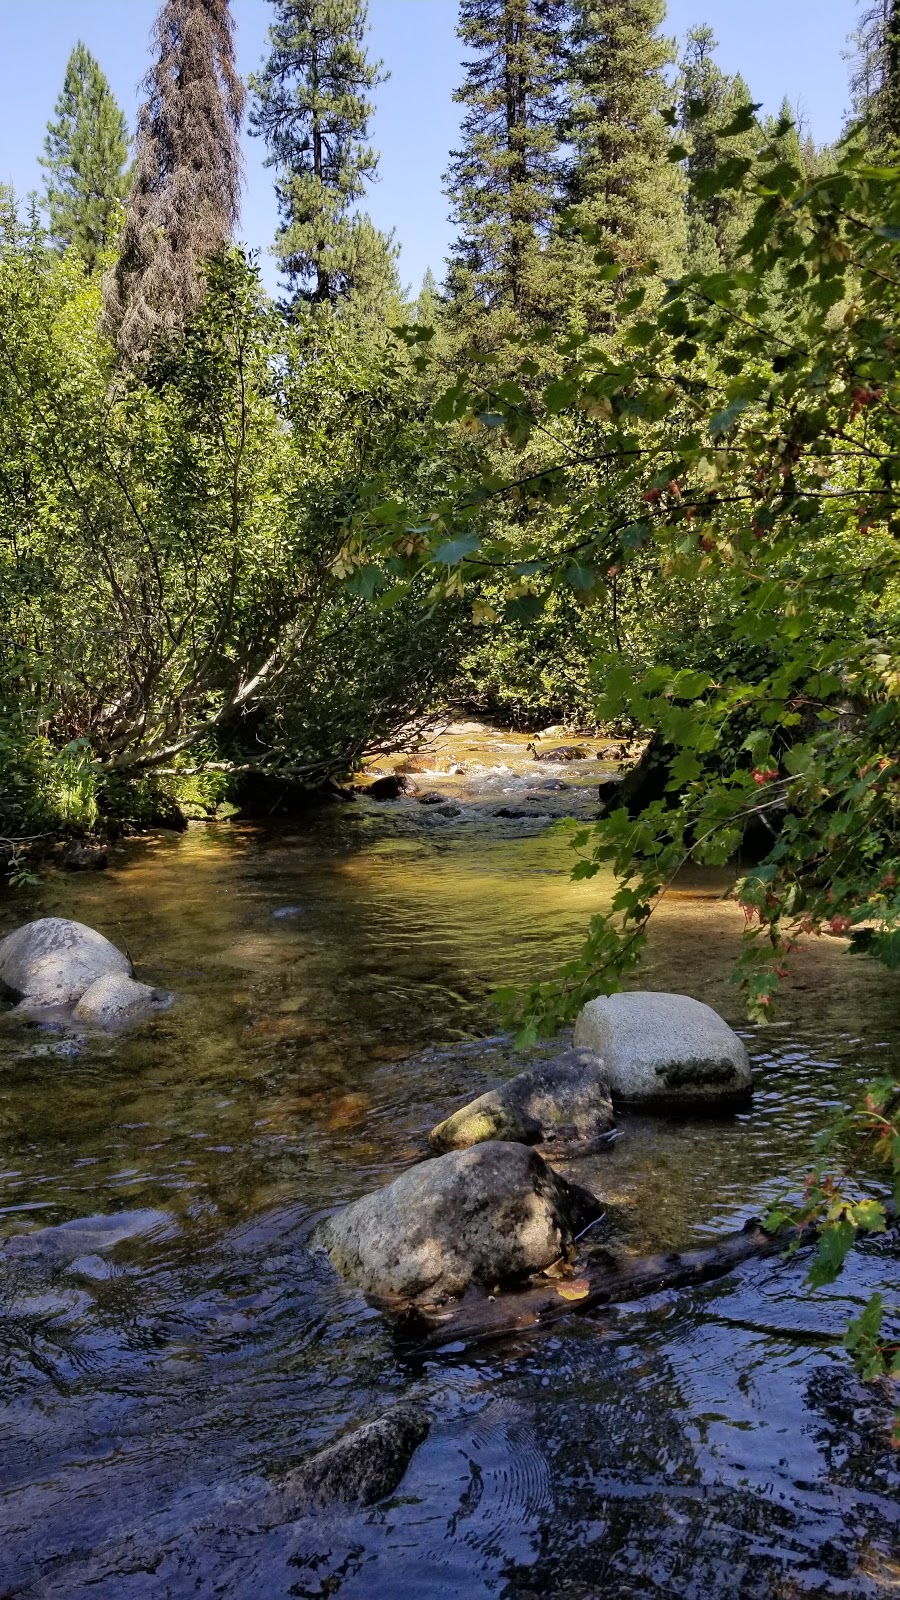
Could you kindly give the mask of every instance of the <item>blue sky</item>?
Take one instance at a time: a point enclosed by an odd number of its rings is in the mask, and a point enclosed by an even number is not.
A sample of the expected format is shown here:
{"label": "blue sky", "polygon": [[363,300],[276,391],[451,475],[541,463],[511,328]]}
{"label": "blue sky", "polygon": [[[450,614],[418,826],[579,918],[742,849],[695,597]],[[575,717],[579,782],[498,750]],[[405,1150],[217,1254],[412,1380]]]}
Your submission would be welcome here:
{"label": "blue sky", "polygon": [[[461,78],[459,42],[455,39],[456,0],[370,0],[371,51],[384,60],[392,75],[380,90],[371,138],[382,154],[380,179],[372,189],[368,208],[379,227],[397,232],[402,278],[417,288],[429,264],[439,277],[451,235],[440,181],[458,130],[458,110],[451,97]],[[133,126],[138,84],[147,64],[147,43],[158,0],[0,0],[0,27],[4,44],[0,68],[0,177],[23,195],[44,183],[38,159],[71,48],[80,36],[98,58]],[[830,140],[838,133],[847,104],[847,63],[841,56],[858,11],[854,0],[670,0],[666,32],[682,37],[691,24],[709,22],[720,40],[719,62],[727,72],[742,71],[756,100],[775,111],[786,94],[798,106],[818,140]],[[260,141],[245,139],[247,178],[241,235],[247,243],[266,251],[277,224],[270,174],[263,168]],[[238,27],[239,67],[246,74],[257,66],[264,50],[270,11],[268,0],[232,0]],[[264,265],[265,280],[274,288],[277,277],[273,261]]]}

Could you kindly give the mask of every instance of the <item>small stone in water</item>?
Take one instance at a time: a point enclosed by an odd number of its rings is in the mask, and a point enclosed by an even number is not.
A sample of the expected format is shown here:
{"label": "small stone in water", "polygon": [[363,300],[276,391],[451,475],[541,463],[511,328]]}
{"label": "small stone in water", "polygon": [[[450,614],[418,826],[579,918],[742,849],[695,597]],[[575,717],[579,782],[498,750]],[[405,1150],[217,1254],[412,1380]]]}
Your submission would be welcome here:
{"label": "small stone in water", "polygon": [[87,1047],[82,1039],[68,1038],[53,1047],[53,1053],[59,1057],[68,1058],[76,1058],[83,1054]]}
{"label": "small stone in water", "polygon": [[79,1257],[68,1266],[66,1270],[67,1275],[85,1278],[95,1281],[104,1281],[116,1275],[116,1269],[114,1265],[97,1254],[87,1254]]}

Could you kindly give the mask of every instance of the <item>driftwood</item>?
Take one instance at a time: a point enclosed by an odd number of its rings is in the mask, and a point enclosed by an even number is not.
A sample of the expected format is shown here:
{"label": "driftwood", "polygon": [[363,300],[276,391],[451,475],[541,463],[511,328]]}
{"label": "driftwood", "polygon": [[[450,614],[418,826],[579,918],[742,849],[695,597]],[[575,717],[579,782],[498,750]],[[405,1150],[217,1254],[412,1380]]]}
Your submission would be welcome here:
{"label": "driftwood", "polygon": [[[549,1280],[493,1296],[472,1288],[454,1305],[432,1306],[410,1305],[395,1309],[395,1330],[402,1339],[424,1350],[462,1341],[466,1345],[550,1325],[566,1315],[645,1296],[664,1289],[683,1287],[720,1278],[748,1260],[782,1252],[798,1239],[796,1229],[789,1226],[769,1234],[758,1219],[751,1219],[739,1232],[722,1237],[713,1244],[679,1252],[642,1256],[607,1250],[594,1253],[584,1265],[575,1267],[573,1276]],[[808,1229],[809,1241],[814,1238],[814,1230]]]}
{"label": "driftwood", "polygon": [[[723,1277],[747,1261],[815,1243],[820,1229],[812,1224],[798,1230],[791,1222],[770,1233],[758,1218],[752,1218],[739,1231],[720,1238],[713,1244],[682,1251],[643,1256],[605,1249],[595,1251],[583,1264],[561,1268],[565,1276],[543,1278],[524,1287],[492,1295],[472,1286],[457,1303],[431,1306],[398,1302],[380,1306],[392,1318],[397,1336],[419,1350],[433,1349],[459,1342],[469,1345],[548,1326],[568,1315],[647,1296],[662,1290],[692,1286]],[[882,1199],[889,1230],[898,1228],[900,1211],[891,1198]]]}

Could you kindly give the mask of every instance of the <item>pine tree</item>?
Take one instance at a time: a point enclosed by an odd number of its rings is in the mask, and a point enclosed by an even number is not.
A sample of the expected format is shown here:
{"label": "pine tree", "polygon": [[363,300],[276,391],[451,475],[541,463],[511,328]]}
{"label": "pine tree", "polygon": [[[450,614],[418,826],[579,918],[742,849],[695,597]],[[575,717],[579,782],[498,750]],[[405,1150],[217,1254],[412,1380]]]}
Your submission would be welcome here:
{"label": "pine tree", "polygon": [[888,160],[896,160],[900,151],[900,0],[875,0],[866,7],[859,29],[852,35],[855,57],[851,80],[854,115],[859,124],[865,123],[867,141],[874,154]]}
{"label": "pine tree", "polygon": [[433,272],[430,267],[425,270],[420,290],[414,305],[413,320],[418,324],[433,327],[438,319],[440,307],[438,286]]}
{"label": "pine tree", "polygon": [[245,92],[235,66],[233,21],[227,0],[164,0],[153,34],[156,57],[143,85],[147,97],[138,118],[135,168],[120,245],[119,261],[104,280],[105,316],[125,360],[145,355],[155,340],[180,325],[204,298],[203,262],[226,246],[239,215],[241,162],[238,138]]}
{"label": "pine tree", "polygon": [[[673,44],[658,33],[665,14],[664,0],[580,0],[572,35],[571,100],[566,138],[572,152],[566,197],[577,227],[590,230],[594,242],[626,266],[655,262],[666,276],[681,268],[684,246],[683,179],[679,168],[668,160],[672,137],[662,115],[673,99],[664,74],[673,57]],[[569,275],[579,294],[589,323],[606,323],[616,294],[599,284],[592,268],[593,252],[575,250]],[[627,274],[618,280],[617,293],[627,284]]]}
{"label": "pine tree", "polygon": [[559,127],[569,0],[461,0],[458,36],[473,56],[466,62],[466,80],[454,98],[466,108],[462,123],[463,147],[453,153],[445,182],[459,236],[451,252],[449,290],[459,314],[506,310],[525,317],[538,308],[542,297],[543,245],[548,236],[559,195],[561,172]]}
{"label": "pine tree", "polygon": [[377,173],[378,155],[366,142],[373,108],[368,96],[385,79],[380,63],[368,61],[364,42],[368,25],[366,0],[273,0],[276,18],[269,31],[270,53],[261,72],[250,79],[256,98],[251,118],[251,131],[267,140],[269,166],[274,166],[281,224],[276,243],[291,301],[336,302],[351,297],[374,304],[398,290],[393,242],[377,230],[368,217],[352,210]]}
{"label": "pine tree", "polygon": [[818,146],[809,131],[804,128],[801,115],[794,108],[788,98],[783,98],[777,118],[767,117],[763,124],[763,131],[783,159],[800,170],[806,179],[812,179],[833,168],[834,158],[832,150],[827,146]]}
{"label": "pine tree", "polygon": [[728,156],[751,156],[758,142],[758,130],[751,128],[744,133],[723,140],[722,132],[741,109],[752,104],[748,88],[740,76],[730,77],[723,73],[713,57],[718,44],[710,27],[700,26],[688,30],[679,76],[679,124],[691,150],[686,163],[687,252],[685,264],[690,270],[714,271],[734,261],[738,244],[750,223],[755,202],[733,190],[707,195],[702,188],[703,179]]}
{"label": "pine tree", "polygon": [[14,190],[12,186],[0,181],[0,248],[13,244],[19,234],[18,206]]}
{"label": "pine tree", "polygon": [[47,172],[45,200],[51,237],[59,248],[75,247],[91,272],[114,234],[118,209],[127,192],[128,133],[125,118],[116,101],[100,65],[80,40],[69,57],[63,87],[55,108],[56,121],[49,122],[41,162]]}

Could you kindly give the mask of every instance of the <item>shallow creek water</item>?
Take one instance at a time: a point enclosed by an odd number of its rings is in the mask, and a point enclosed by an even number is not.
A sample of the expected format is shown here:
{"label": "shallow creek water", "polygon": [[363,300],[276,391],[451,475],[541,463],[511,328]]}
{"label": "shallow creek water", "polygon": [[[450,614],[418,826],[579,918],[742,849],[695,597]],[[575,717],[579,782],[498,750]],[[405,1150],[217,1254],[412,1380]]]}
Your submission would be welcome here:
{"label": "shallow creek water", "polygon": [[[456,816],[407,800],[333,806],[290,828],[230,824],[128,842],[101,876],[48,875],[38,890],[0,902],[0,933],[37,914],[79,917],[129,949],[139,974],[178,991],[178,1007],[127,1038],[80,1036],[0,1019],[0,1597],[144,1600],[193,1596],[441,1599],[651,1597],[887,1596],[900,1594],[900,1475],[884,1434],[885,1404],[853,1379],[838,1339],[845,1319],[877,1287],[896,1298],[897,1260],[883,1244],[858,1253],[836,1288],[809,1298],[799,1263],[757,1262],[728,1279],[483,1347],[414,1357],[397,1346],[383,1320],[307,1243],[317,1216],[385,1181],[422,1154],[427,1129],[452,1107],[518,1067],[490,1012],[493,986],[547,972],[572,951],[607,886],[569,881],[570,843],[548,817],[590,811],[611,754],[587,740],[588,761],[538,765],[522,740],[463,728],[442,739],[415,782],[458,803]],[[732,1118],[675,1120],[623,1115],[616,1147],[570,1170],[608,1199],[611,1227],[635,1249],[675,1246],[739,1225],[774,1195],[802,1183],[815,1133],[829,1110],[895,1057],[900,1031],[894,977],[826,942],[802,955],[776,1026],[744,1032],[756,1067],[753,1106]],[[335,1510],[261,1533],[248,1510],[262,1481],[400,1397],[422,1402],[435,1422],[394,1499],[366,1511]],[[721,896],[724,877],[687,878],[662,912],[638,985],[693,993],[740,1025],[739,999],[727,979],[743,919]]]}

